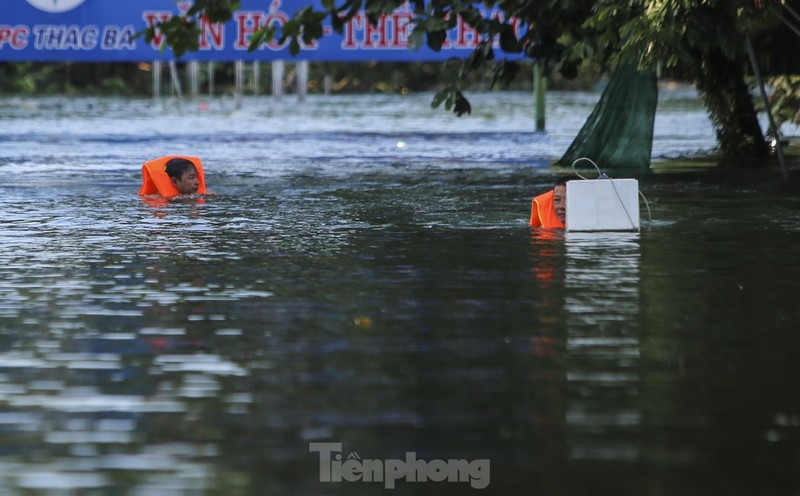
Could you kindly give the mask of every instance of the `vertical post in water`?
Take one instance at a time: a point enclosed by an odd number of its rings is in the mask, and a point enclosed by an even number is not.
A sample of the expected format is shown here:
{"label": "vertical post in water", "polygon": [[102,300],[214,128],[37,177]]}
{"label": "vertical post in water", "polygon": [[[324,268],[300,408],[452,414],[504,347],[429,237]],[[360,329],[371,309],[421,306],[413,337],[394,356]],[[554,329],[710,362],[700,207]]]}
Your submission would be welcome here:
{"label": "vertical post in water", "polygon": [[761,95],[768,118],[769,124],[769,131],[774,137],[776,145],[776,150],[781,167],[782,175],[784,179],[788,178],[788,172],[784,157],[780,138],[771,109],[759,68],[752,41],[750,37],[749,32],[746,30],[744,31],[748,53],[757,83],[759,87]]}
{"label": "vertical post in water", "polygon": [[252,65],[252,78],[253,92],[254,96],[258,96],[259,92],[260,82],[260,74],[261,70],[259,61],[255,61]]}
{"label": "vertical post in water", "polygon": [[214,91],[214,66],[213,62],[208,62],[208,68],[207,66],[208,76],[208,89],[209,99],[213,99]]}
{"label": "vertical post in water", "polygon": [[272,95],[277,99],[281,98],[282,93],[282,89],[284,73],[284,62],[281,60],[276,60],[272,62]]}
{"label": "vertical post in water", "polygon": [[298,99],[300,102],[304,102],[306,98],[308,81],[309,66],[309,62],[305,60],[298,62],[297,69],[297,78],[296,80]]}
{"label": "vertical post in water", "polygon": [[174,92],[179,101],[182,100],[182,91],[176,63],[173,59],[169,63],[170,74],[171,78],[172,86]]}
{"label": "vertical post in water", "polygon": [[161,92],[161,74],[162,70],[160,61],[156,60],[152,63],[153,90],[153,95],[154,101],[158,102],[160,100]]}
{"label": "vertical post in water", "polygon": [[542,75],[540,63],[536,62],[533,68],[535,107],[536,131],[545,131],[545,114],[546,78]]}
{"label": "vertical post in water", "polygon": [[235,109],[238,110],[241,108],[242,104],[243,78],[244,64],[240,59],[235,62]]}
{"label": "vertical post in water", "polygon": [[194,60],[188,63],[188,67],[190,87],[190,96],[192,99],[196,99],[198,95],[199,91],[199,84],[198,77],[199,63]]}

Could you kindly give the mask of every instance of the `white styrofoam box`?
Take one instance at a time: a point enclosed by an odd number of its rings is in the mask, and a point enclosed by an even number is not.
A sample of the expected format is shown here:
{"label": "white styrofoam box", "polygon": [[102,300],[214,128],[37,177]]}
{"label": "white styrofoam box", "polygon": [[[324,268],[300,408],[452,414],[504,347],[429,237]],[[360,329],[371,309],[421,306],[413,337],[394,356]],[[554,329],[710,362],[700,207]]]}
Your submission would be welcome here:
{"label": "white styrofoam box", "polygon": [[640,227],[640,216],[638,196],[638,179],[593,179],[591,180],[572,180],[567,182],[566,223],[566,231],[638,231]]}

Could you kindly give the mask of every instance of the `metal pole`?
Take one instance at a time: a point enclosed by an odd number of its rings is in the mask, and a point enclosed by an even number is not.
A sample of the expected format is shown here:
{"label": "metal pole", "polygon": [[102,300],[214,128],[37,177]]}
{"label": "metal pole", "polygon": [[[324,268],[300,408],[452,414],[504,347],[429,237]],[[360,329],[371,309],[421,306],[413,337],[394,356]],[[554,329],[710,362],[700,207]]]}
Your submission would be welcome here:
{"label": "metal pole", "polygon": [[158,102],[160,100],[161,92],[161,62],[157,60],[152,63],[153,90],[153,95],[154,101]]}
{"label": "metal pole", "polygon": [[296,81],[298,98],[300,102],[304,102],[306,98],[308,81],[309,67],[309,62],[304,60],[299,62],[297,66],[297,77]]}
{"label": "metal pole", "polygon": [[280,60],[276,60],[272,62],[272,95],[277,99],[281,98],[282,92],[282,88],[284,73],[284,62]]}
{"label": "metal pole", "polygon": [[199,66],[197,61],[190,61],[188,65],[190,84],[190,94],[191,98],[196,99],[198,95],[199,91],[198,72]]}
{"label": "metal pole", "polygon": [[255,61],[252,65],[252,78],[253,92],[254,96],[258,96],[259,92],[260,80],[260,61]]}
{"label": "metal pole", "polygon": [[214,66],[213,62],[208,62],[208,68],[207,66],[208,76],[208,89],[209,99],[213,99],[214,93]]}
{"label": "metal pole", "polygon": [[243,83],[244,78],[243,74],[244,68],[244,62],[238,59],[235,63],[235,109],[240,109],[242,105],[242,101]]}
{"label": "metal pole", "polygon": [[545,131],[545,106],[546,84],[546,79],[541,72],[541,68],[539,63],[534,63],[533,71],[534,75],[535,112],[536,126],[536,131]]}
{"label": "metal pole", "polygon": [[777,155],[781,166],[782,175],[784,179],[788,178],[788,171],[783,153],[780,137],[774,119],[760,72],[751,38],[748,31],[744,31],[748,51],[755,78],[759,87],[761,95],[768,118],[769,124],[769,132],[775,137]]}
{"label": "metal pole", "polygon": [[182,92],[178,74],[177,71],[177,67],[175,61],[170,61],[169,63],[170,73],[172,84],[173,89],[179,100],[182,100]]}

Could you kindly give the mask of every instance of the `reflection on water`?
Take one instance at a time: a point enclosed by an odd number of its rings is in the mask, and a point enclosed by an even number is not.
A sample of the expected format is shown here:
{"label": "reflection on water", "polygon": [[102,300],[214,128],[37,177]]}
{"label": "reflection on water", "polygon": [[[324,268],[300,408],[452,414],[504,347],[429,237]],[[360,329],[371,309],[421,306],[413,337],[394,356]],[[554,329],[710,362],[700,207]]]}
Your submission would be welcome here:
{"label": "reflection on water", "polygon": [[[796,494],[800,421],[796,287],[800,272],[796,257],[800,203],[790,185],[759,177],[642,175],[640,181],[655,217],[639,234],[580,234],[530,230],[526,224],[531,196],[551,185],[557,173],[540,166],[571,138],[598,95],[559,95],[554,113],[563,116],[549,133],[531,133],[530,95],[505,95],[462,128],[438,114],[430,118],[407,112],[407,102],[384,96],[298,106],[287,119],[263,101],[247,112],[153,109],[150,102],[109,99],[41,100],[29,108],[4,99],[0,196],[0,494],[153,495],[374,494],[377,483],[320,483],[318,456],[309,452],[309,442],[343,443],[343,456],[355,453],[364,460],[393,458],[491,460],[490,494]],[[137,198],[140,162],[157,154],[191,151],[204,157],[210,186],[217,194],[204,200],[151,205]],[[705,146],[695,105],[677,98],[662,108],[687,126],[661,135],[687,150]],[[403,483],[396,493],[464,494],[467,483]]]}
{"label": "reflection on water", "polygon": [[640,364],[639,341],[641,312],[640,291],[640,260],[639,233],[570,233],[565,236],[566,256],[564,309],[566,313],[566,369],[568,385],[568,400],[566,412],[567,436],[570,458],[581,459],[636,461],[640,454],[637,438],[642,415],[638,405]]}

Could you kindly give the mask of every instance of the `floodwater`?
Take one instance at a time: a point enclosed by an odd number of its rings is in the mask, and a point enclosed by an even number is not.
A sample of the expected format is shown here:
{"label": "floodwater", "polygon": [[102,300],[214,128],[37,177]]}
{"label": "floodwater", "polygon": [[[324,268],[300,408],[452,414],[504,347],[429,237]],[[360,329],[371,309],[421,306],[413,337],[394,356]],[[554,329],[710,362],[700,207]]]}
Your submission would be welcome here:
{"label": "floodwater", "polygon": [[[377,494],[393,486],[393,494],[684,495],[800,494],[800,260],[800,201],[795,180],[781,181],[777,172],[636,173],[652,212],[640,233],[590,234],[534,232],[527,227],[530,199],[568,170],[554,171],[546,165],[566,149],[600,95],[596,93],[550,93],[546,133],[533,133],[533,98],[525,93],[472,94],[473,116],[459,119],[429,108],[430,95],[309,97],[307,101],[249,97],[238,111],[230,99],[196,102],[85,98],[4,98],[0,104],[0,495],[158,495]],[[657,160],[707,151],[714,146],[712,127],[692,90],[662,90],[653,154]],[[167,153],[202,156],[212,197],[153,206],[137,198],[141,162]]]}

